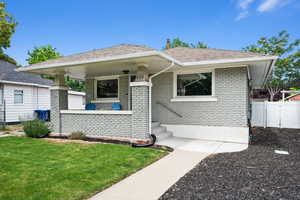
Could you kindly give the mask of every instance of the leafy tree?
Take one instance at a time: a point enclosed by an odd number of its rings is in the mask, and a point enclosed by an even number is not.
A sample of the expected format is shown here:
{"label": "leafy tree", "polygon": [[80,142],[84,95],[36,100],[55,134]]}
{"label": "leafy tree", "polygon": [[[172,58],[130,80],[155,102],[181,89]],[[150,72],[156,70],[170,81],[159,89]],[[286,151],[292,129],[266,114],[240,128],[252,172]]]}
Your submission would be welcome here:
{"label": "leafy tree", "polygon": [[300,39],[297,39],[291,42],[290,40],[290,36],[287,31],[281,31],[277,36],[273,36],[269,38],[265,37],[261,37],[256,43],[243,48],[244,51],[248,51],[250,52],[266,54],[279,56],[275,64],[275,67],[270,78],[267,83],[266,87],[270,95],[270,100],[273,101],[274,96],[279,93],[282,89],[290,87],[295,81],[300,78],[300,49],[298,48],[300,44]]}
{"label": "leafy tree", "polygon": [[199,48],[208,48],[206,44],[202,42],[199,41],[199,42],[195,44],[191,43],[187,43],[182,41],[178,38],[174,38],[174,40],[173,38],[171,42],[170,39],[167,39],[167,43],[165,47],[165,49],[173,48],[178,47],[182,47]]}
{"label": "leafy tree", "polygon": [[[25,60],[30,64],[34,64],[46,61],[52,59],[61,57],[61,54],[54,48],[50,45],[45,45],[47,46],[33,47],[35,48],[31,51],[28,51],[28,56],[30,57]],[[65,80],[66,83],[68,87],[69,87],[73,90],[78,91],[83,91],[84,89],[84,83],[83,81],[73,80],[68,77],[66,77]],[[42,75],[43,78],[54,80],[52,79],[54,78],[48,75]]]}
{"label": "leafy tree", "polygon": [[10,39],[12,35],[15,31],[15,28],[17,24],[12,16],[5,11],[5,6],[6,6],[4,2],[0,2],[0,59],[11,63],[16,64],[16,62],[15,60],[4,53],[4,49],[6,49],[10,47]]}
{"label": "leafy tree", "polygon": [[33,47],[35,48],[31,51],[28,51],[29,58],[26,59],[26,61],[30,64],[34,64],[46,61],[50,59],[58,58],[62,56],[57,52],[55,48],[54,48],[50,45],[45,45],[47,46]]}

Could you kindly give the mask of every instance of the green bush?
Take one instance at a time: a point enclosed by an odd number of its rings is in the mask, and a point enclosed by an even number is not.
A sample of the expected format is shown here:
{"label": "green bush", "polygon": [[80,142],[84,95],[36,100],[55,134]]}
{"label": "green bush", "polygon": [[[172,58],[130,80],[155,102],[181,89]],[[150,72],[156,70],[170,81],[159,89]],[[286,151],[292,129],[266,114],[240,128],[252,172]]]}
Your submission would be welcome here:
{"label": "green bush", "polygon": [[71,135],[68,136],[69,139],[85,139],[86,137],[84,133],[79,131],[75,132],[72,132]]}
{"label": "green bush", "polygon": [[9,130],[7,126],[2,124],[0,124],[0,131],[8,131]]}
{"label": "green bush", "polygon": [[26,135],[26,136],[36,138],[44,137],[48,135],[50,133],[50,129],[49,126],[46,122],[39,120],[33,120],[31,121],[23,122],[23,129]]}

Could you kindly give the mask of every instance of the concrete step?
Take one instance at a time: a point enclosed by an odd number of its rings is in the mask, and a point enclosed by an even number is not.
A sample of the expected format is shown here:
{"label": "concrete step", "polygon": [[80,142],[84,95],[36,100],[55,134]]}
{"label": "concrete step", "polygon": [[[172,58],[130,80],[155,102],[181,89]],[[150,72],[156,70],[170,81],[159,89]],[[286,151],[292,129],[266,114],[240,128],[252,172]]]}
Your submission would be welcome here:
{"label": "concrete step", "polygon": [[153,128],[152,129],[152,134],[156,134],[154,135],[161,133],[166,132],[167,128],[166,130],[166,127],[162,126],[158,126]]}
{"label": "concrete step", "polygon": [[160,122],[152,122],[152,128],[154,128],[160,126]]}
{"label": "concrete step", "polygon": [[161,141],[170,137],[172,137],[173,133],[169,131],[165,131],[167,132],[164,132],[156,134],[155,135],[157,139],[157,142]]}

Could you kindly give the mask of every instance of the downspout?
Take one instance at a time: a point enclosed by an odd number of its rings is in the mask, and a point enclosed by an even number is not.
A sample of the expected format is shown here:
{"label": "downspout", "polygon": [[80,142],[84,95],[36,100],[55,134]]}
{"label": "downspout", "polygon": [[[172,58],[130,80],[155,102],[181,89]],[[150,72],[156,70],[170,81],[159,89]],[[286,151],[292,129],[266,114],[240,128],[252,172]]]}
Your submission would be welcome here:
{"label": "downspout", "polygon": [[156,141],[156,136],[152,134],[152,78],[153,78],[168,70],[174,66],[175,65],[173,61],[172,62],[169,66],[158,72],[149,77],[149,93],[148,97],[149,107],[148,113],[149,111],[149,134],[152,140],[151,143],[147,144],[136,144],[132,143],[132,147],[148,147],[154,145],[154,144]]}
{"label": "downspout", "polygon": [[169,66],[158,72],[149,77],[149,85],[150,83],[149,90],[149,132],[151,136],[152,133],[152,78],[153,78],[170,69],[175,65],[174,61],[172,61],[172,62]]}

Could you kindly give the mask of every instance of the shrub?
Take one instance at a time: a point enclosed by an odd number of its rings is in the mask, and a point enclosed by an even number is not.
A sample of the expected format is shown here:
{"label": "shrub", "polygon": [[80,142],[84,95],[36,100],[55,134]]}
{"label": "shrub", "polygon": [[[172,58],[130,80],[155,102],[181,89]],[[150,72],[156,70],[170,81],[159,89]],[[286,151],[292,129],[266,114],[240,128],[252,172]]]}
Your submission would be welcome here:
{"label": "shrub", "polygon": [[50,132],[50,130],[49,126],[46,122],[39,120],[33,120],[31,121],[23,122],[23,129],[26,135],[26,136],[35,138],[39,138],[47,136]]}
{"label": "shrub", "polygon": [[0,124],[0,131],[8,131],[9,130],[7,126],[5,125]]}
{"label": "shrub", "polygon": [[75,132],[72,132],[71,135],[68,136],[69,139],[85,139],[86,137],[84,133],[79,131]]}

